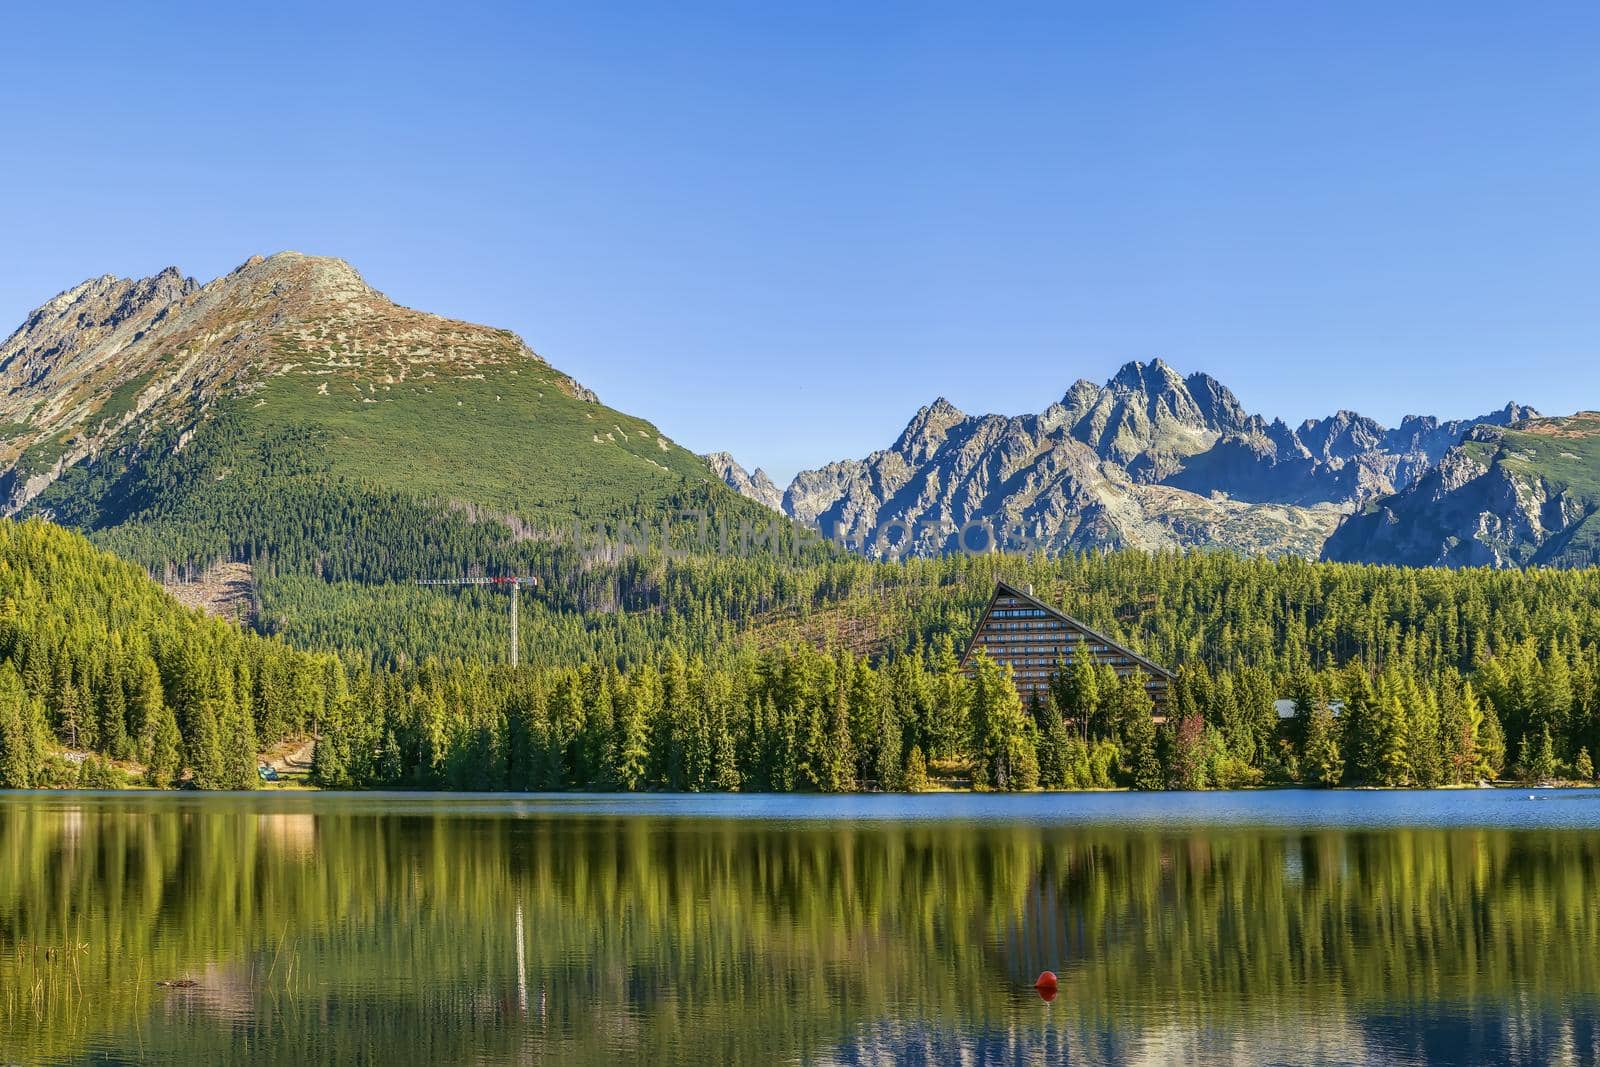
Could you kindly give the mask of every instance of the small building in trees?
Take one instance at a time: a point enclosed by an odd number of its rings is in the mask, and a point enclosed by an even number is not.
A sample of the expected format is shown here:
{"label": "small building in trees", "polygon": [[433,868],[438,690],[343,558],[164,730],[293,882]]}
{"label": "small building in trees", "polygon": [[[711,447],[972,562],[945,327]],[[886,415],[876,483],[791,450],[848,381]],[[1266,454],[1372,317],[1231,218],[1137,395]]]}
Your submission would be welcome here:
{"label": "small building in trees", "polygon": [[1062,666],[1073,666],[1080,657],[1088,657],[1093,664],[1110,666],[1120,678],[1140,673],[1158,716],[1165,713],[1170,688],[1175,679],[1174,673],[1068,615],[1033,597],[1031,587],[1023,589],[999,581],[962,657],[962,670],[970,673],[974,659],[981,649],[995,662],[1011,666],[1015,687],[1025,703],[1035,697],[1042,701],[1048,694],[1051,678]]}

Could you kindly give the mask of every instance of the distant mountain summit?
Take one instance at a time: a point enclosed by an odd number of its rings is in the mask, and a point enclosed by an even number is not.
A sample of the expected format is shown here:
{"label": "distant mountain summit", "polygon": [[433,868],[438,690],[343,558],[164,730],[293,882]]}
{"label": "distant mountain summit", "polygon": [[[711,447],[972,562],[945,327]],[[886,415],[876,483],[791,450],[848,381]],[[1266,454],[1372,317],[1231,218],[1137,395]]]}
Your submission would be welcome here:
{"label": "distant mountain summit", "polygon": [[[1017,416],[966,415],[943,397],[918,411],[892,445],[861,460],[843,460],[797,475],[781,498],[785,513],[868,551],[931,554],[982,546],[990,533],[1001,547],[1057,551],[1105,546],[1226,548],[1254,553],[1316,556],[1346,514],[1412,485],[1477,425],[1506,426],[1537,414],[1516,404],[1477,419],[1447,421],[1413,415],[1393,429],[1346,410],[1293,427],[1248,413],[1228,387],[1202,372],[1183,376],[1160,359],[1127,364],[1102,386],[1080,379],[1042,413]],[[718,474],[743,493],[742,469],[729,458]]]}
{"label": "distant mountain summit", "polygon": [[781,511],[783,493],[763,469],[758,468],[752,473],[746,471],[726,450],[706,454],[704,458],[718,478],[740,494],[775,511]]}

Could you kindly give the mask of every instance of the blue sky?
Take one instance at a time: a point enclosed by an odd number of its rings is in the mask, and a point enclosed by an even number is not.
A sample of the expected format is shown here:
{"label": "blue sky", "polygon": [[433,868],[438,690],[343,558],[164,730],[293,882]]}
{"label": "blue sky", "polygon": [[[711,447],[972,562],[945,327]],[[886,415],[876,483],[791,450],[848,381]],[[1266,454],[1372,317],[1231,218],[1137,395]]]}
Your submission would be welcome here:
{"label": "blue sky", "polygon": [[1600,406],[1600,62],[1600,14],[1591,4],[980,4],[348,6],[279,5],[123,5],[0,13],[7,55],[0,106],[0,333],[53,293],[92,274],[146,275],[172,263],[205,281],[256,253],[290,249],[343,256],[400,303],[516,330],[554,363],[697,451],[723,448],[778,475],[886,445],[917,407],[941,393],[968,411],[1039,411],[1081,376],[1101,381],[1127,359],[1157,357],[1222,378],[1250,409],[1296,421],[1346,406],[1390,422],[1412,410],[1466,416],[1516,400],[1556,412]]}

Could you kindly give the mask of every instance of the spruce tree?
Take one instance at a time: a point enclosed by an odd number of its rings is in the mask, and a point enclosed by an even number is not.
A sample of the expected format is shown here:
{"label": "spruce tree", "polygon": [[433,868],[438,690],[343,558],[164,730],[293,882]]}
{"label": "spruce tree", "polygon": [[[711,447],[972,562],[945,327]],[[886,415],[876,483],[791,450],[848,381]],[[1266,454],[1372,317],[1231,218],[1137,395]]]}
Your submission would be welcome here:
{"label": "spruce tree", "polygon": [[[1541,729],[1539,740],[1532,746],[1531,761],[1526,765],[1525,774],[1528,779],[1537,782],[1550,782],[1558,776],[1558,767],[1552,739],[1548,725]],[[1524,748],[1530,747],[1525,741]]]}
{"label": "spruce tree", "polygon": [[27,789],[36,787],[43,767],[44,755],[41,732],[36,724],[36,704],[24,690],[21,678],[11,662],[0,663],[0,789]]}
{"label": "spruce tree", "polygon": [[1371,723],[1372,735],[1373,783],[1393,787],[1407,784],[1411,770],[1408,749],[1408,718],[1399,694],[1392,691],[1378,698]]}
{"label": "spruce tree", "polygon": [[617,754],[615,776],[621,788],[635,792],[646,787],[647,782],[649,750],[648,744],[649,736],[646,712],[647,698],[637,683],[628,687],[618,701],[619,713],[616,719],[617,739],[615,746]]}
{"label": "spruce tree", "polygon": [[1155,790],[1163,787],[1164,777],[1156,752],[1156,728],[1153,716],[1153,703],[1145,686],[1145,675],[1136,671],[1120,682],[1117,697],[1118,711],[1120,718],[1120,763],[1124,781],[1134,789]]}
{"label": "spruce tree", "polygon": [[126,701],[120,672],[114,668],[107,670],[101,679],[98,697],[100,717],[100,743],[104,752],[116,759],[127,759],[132,754],[128,736],[126,720]]}
{"label": "spruce tree", "polygon": [[883,701],[879,706],[877,732],[877,742],[874,772],[879,789],[886,791],[901,791],[904,787],[905,771],[901,754],[902,727],[896,715],[893,704]]}
{"label": "spruce tree", "polygon": [[227,759],[216,706],[214,700],[204,699],[192,710],[189,735],[186,739],[187,755],[186,762],[192,768],[194,786],[204,790],[228,789]]}
{"label": "spruce tree", "polygon": [[902,786],[905,792],[913,793],[925,791],[929,786],[929,781],[927,764],[920,746],[914,744],[907,757]]}
{"label": "spruce tree", "polygon": [[1420,788],[1433,788],[1440,784],[1443,774],[1444,761],[1440,753],[1440,732],[1438,711],[1431,694],[1424,693],[1408,678],[1405,690],[1408,708],[1407,737],[1406,745],[1410,769],[1409,782]]}
{"label": "spruce tree", "polygon": [[1463,703],[1469,716],[1477,721],[1478,748],[1479,756],[1478,773],[1484,778],[1491,781],[1497,779],[1503,771],[1506,757],[1506,745],[1501,723],[1493,705],[1480,702],[1471,684],[1463,686]]}
{"label": "spruce tree", "polygon": [[1344,761],[1340,749],[1338,724],[1326,699],[1317,691],[1306,728],[1306,737],[1301,763],[1302,774],[1312,783],[1326,787],[1338,785],[1344,777]]}
{"label": "spruce tree", "polygon": [[136,732],[135,756],[146,763],[151,759],[155,738],[165,719],[171,718],[171,713],[166,705],[160,672],[155,660],[147,656],[140,656],[134,672],[131,716]]}

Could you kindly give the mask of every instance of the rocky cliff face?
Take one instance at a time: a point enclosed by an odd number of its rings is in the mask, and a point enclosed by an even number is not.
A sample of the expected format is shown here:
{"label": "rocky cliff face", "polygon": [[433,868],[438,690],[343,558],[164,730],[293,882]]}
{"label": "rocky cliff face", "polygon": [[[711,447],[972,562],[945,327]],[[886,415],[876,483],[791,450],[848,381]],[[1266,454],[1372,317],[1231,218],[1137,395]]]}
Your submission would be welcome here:
{"label": "rocky cliff face", "polygon": [[707,453],[704,458],[716,476],[736,492],[775,511],[782,511],[782,491],[771,480],[765,471],[759,468],[753,473],[747,472],[727,451]]}
{"label": "rocky cliff face", "polygon": [[1315,556],[1345,514],[1411,484],[1475,425],[1504,425],[1532,413],[1514,405],[1483,419],[1443,422],[1430,417],[1409,417],[1392,430],[1350,411],[1303,423],[1298,429],[1248,413],[1230,390],[1206,374],[1182,376],[1162,361],[1128,363],[1103,386],[1079,379],[1057,403],[1032,416],[967,415],[942,398],[918,411],[892,446],[860,460],[845,460],[798,474],[782,497],[783,511],[841,540],[871,551],[928,554],[995,545],[1056,551],[1102,546],[1223,547],[1250,552]]}
{"label": "rocky cliff face", "polygon": [[1586,566],[1600,563],[1600,527],[1592,517],[1600,505],[1600,414],[1585,412],[1570,417],[1514,419],[1510,428],[1496,422],[1475,426],[1434,465],[1399,493],[1371,503],[1342,523],[1328,541],[1322,555],[1329,560],[1380,562],[1417,566]]}

